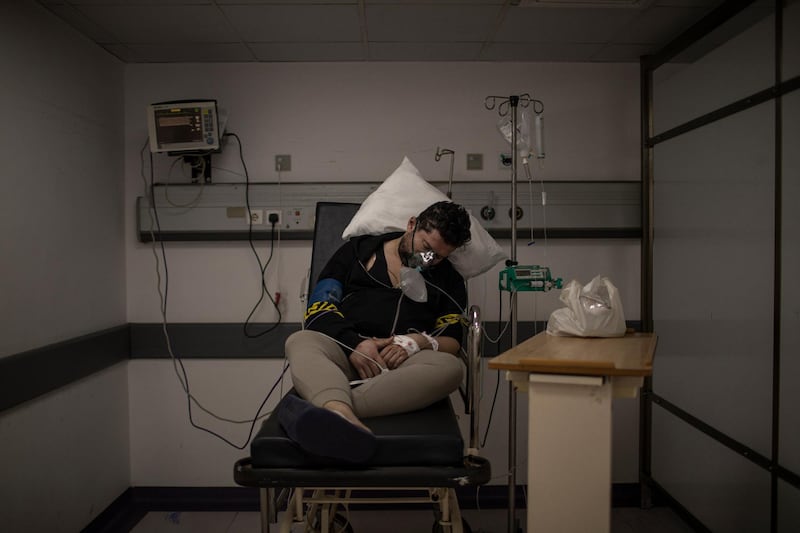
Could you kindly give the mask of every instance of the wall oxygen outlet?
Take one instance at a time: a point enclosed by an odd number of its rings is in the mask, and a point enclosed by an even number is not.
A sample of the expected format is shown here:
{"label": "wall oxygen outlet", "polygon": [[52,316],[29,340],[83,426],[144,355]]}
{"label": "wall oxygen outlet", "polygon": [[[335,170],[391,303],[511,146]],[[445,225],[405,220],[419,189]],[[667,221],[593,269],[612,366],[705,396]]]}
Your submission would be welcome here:
{"label": "wall oxygen outlet", "polygon": [[512,166],[512,153],[500,153],[498,156],[498,168],[502,170],[506,169],[510,169]]}

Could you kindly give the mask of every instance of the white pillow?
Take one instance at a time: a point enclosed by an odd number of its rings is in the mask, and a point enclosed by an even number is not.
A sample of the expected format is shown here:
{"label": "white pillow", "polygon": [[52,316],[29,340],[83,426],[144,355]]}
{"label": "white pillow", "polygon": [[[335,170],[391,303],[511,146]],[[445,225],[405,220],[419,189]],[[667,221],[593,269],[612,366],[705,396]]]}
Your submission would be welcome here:
{"label": "white pillow", "polygon": [[[418,215],[428,206],[439,201],[450,201],[444,193],[426,181],[406,156],[400,166],[371,194],[365,200],[343,233],[342,238],[346,240],[354,236],[369,234],[378,235],[393,231],[405,231],[409,218]],[[470,225],[471,239],[465,246],[458,249],[449,256],[449,260],[465,280],[484,273],[507,256],[496,242],[470,213]]]}

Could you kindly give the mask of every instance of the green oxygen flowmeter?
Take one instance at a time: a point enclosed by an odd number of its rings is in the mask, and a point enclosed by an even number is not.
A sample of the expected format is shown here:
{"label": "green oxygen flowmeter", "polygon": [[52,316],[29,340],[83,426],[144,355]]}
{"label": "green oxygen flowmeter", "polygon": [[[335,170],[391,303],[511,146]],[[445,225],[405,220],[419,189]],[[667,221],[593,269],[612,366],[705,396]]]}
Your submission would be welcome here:
{"label": "green oxygen flowmeter", "polygon": [[562,278],[552,278],[549,267],[534,265],[512,265],[499,272],[499,289],[512,292],[535,291],[548,291],[554,288],[562,289]]}

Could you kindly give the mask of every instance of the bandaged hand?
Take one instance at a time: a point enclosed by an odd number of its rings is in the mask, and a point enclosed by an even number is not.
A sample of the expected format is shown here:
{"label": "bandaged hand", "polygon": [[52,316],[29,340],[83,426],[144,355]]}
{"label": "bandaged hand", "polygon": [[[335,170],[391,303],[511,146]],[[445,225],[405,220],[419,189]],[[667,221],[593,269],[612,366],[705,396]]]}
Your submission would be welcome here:
{"label": "bandaged hand", "polygon": [[400,366],[407,359],[420,350],[416,341],[409,336],[403,335],[396,335],[387,339],[389,342],[381,351],[381,355],[389,368],[394,369]]}

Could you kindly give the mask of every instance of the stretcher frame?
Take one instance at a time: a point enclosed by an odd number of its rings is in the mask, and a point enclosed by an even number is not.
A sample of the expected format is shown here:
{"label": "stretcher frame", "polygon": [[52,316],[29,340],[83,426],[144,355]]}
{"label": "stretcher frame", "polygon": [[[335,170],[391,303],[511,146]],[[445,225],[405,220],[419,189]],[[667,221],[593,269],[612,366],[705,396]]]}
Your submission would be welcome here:
{"label": "stretcher frame", "polygon": [[[445,533],[463,533],[465,529],[455,488],[487,484],[491,476],[490,462],[479,455],[479,410],[483,328],[479,306],[471,306],[467,314],[465,337],[460,357],[466,368],[464,381],[459,389],[465,412],[469,417],[469,443],[460,464],[409,466],[367,465],[363,468],[323,468],[255,467],[251,457],[242,458],[234,465],[234,479],[239,485],[259,488],[261,533],[271,533],[271,524],[277,524],[278,509],[287,508],[278,527],[280,533],[289,533],[296,522],[304,522],[312,527],[305,530],[322,533],[348,531],[353,529],[333,529],[339,509],[349,510],[351,504],[413,505],[434,504],[436,520],[433,530]],[[317,205],[317,227],[326,210],[333,210],[339,216],[338,225],[348,222],[360,204],[321,202]],[[321,239],[315,234],[314,250],[312,256],[312,273],[319,270],[334,249],[329,240]],[[325,231],[331,232],[331,224],[325,223]],[[450,414],[456,416],[450,403]],[[317,244],[322,244],[322,250],[317,250]]]}
{"label": "stretcher frame", "polygon": [[478,408],[481,366],[481,339],[483,332],[478,306],[472,306],[469,311],[470,321],[467,331],[466,354],[461,357],[467,368],[464,386],[459,389],[465,406],[465,412],[470,418],[470,439],[461,466],[368,466],[363,469],[335,469],[255,468],[250,457],[240,459],[234,466],[234,480],[242,486],[259,487],[261,533],[271,533],[271,525],[278,522],[278,510],[286,506],[287,511],[279,524],[279,533],[289,533],[295,522],[309,522],[308,515],[319,516],[317,521],[319,528],[310,531],[325,533],[332,531],[331,526],[339,508],[348,510],[351,504],[416,505],[428,503],[435,505],[437,521],[442,533],[464,533],[463,521],[456,493],[458,487],[484,485],[491,477],[490,462],[479,455]]}

